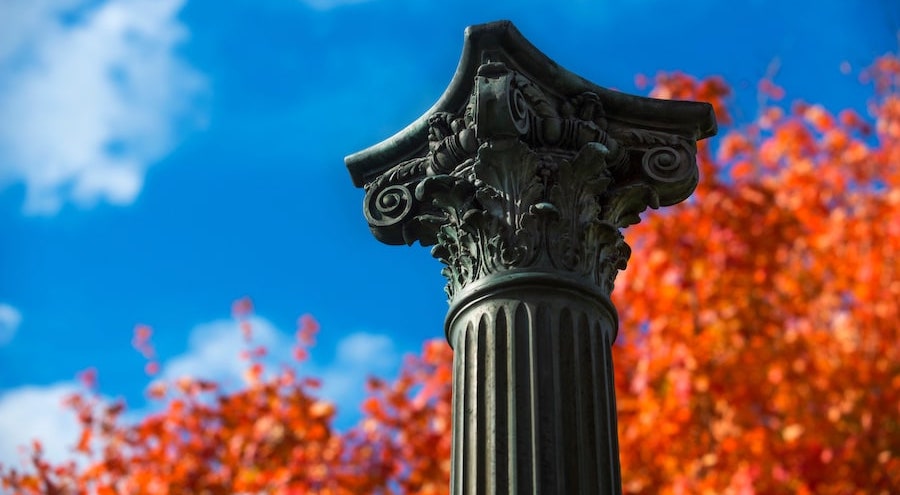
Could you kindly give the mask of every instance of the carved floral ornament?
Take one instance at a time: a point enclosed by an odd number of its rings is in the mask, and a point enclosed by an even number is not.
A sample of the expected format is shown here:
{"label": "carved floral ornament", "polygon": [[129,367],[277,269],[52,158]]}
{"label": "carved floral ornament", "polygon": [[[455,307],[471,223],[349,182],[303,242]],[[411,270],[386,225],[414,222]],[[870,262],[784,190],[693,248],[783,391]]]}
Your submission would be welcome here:
{"label": "carved floral ornament", "polygon": [[[589,88],[567,96],[545,88],[526,75],[494,57],[482,57],[487,60],[477,66],[467,103],[457,112],[437,110],[426,115],[427,143],[415,157],[400,161],[365,183],[365,215],[373,232],[381,241],[393,244],[421,242],[445,265],[446,291],[451,300],[465,287],[492,274],[517,270],[564,273],[609,295],[617,271],[625,268],[630,252],[619,229],[638,222],[641,211],[684,200],[697,184],[695,136],[651,128],[636,127],[621,119],[609,118],[600,95]],[[502,29],[515,29],[507,23]]]}

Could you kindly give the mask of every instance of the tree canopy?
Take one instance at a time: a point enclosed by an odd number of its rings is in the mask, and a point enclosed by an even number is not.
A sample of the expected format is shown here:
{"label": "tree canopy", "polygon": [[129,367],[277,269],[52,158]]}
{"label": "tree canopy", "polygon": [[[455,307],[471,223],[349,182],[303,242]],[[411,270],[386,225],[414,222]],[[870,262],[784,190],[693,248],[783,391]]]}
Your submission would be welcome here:
{"label": "tree canopy", "polygon": [[[625,231],[634,254],[617,281],[613,299],[620,313],[620,333],[614,351],[624,492],[654,494],[888,494],[900,484],[900,262],[900,58],[886,54],[860,76],[873,90],[866,114],[804,102],[783,103],[784,91],[768,78],[759,83],[760,107],[752,123],[733,123],[729,115],[730,87],[719,78],[697,79],[680,73],[657,75],[651,96],[711,101],[725,130],[719,140],[699,143],[701,182],[691,199],[664,212],[644,214],[643,222]],[[451,350],[441,339],[426,342],[420,355],[409,357],[393,382],[371,378],[360,424],[344,433],[333,428],[334,405],[318,395],[316,379],[298,376],[291,366],[271,370],[263,364],[264,349],[253,347],[249,301],[240,301],[233,310],[248,339],[246,385],[239,391],[223,391],[218,384],[186,378],[169,383],[155,381],[147,391],[162,407],[134,424],[123,420],[123,404],[103,402],[95,392],[76,395],[67,400],[82,428],[70,462],[50,463],[36,439],[25,467],[0,467],[3,488],[22,494],[305,493],[447,493],[449,483]],[[317,325],[310,317],[298,321],[296,359],[302,362],[313,344]],[[134,344],[148,359],[148,373],[157,371],[149,327],[138,327]]]}

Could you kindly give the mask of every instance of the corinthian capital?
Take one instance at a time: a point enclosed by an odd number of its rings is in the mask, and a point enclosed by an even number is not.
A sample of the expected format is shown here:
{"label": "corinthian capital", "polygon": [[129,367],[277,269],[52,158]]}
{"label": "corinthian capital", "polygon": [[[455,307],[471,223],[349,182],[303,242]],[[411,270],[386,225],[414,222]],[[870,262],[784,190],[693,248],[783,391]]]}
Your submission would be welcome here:
{"label": "corinthian capital", "polygon": [[703,103],[658,100],[623,94],[597,86],[559,67],[526,41],[509,22],[500,22],[468,28],[460,65],[448,89],[432,109],[399,134],[378,145],[348,157],[346,163],[357,186],[366,188],[364,213],[375,236],[384,243],[433,245],[432,254],[444,264],[448,296],[453,300],[459,293],[504,276],[547,274],[607,297],[618,270],[625,268],[630,252],[619,230],[639,221],[639,214],[646,209],[678,203],[690,195],[697,183],[696,140],[716,133],[712,107]]}

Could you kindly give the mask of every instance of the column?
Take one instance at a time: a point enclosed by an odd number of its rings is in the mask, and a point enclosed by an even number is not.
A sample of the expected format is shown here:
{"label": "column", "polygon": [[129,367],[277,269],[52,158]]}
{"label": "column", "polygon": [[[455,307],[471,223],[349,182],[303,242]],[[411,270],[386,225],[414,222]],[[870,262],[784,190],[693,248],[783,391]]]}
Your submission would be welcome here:
{"label": "column", "polygon": [[625,268],[631,251],[620,230],[639,221],[642,210],[678,203],[688,197],[697,184],[696,141],[716,133],[711,106],[702,103],[663,101],[623,94],[597,86],[559,67],[525,40],[508,21],[468,28],[459,68],[446,92],[430,111],[391,139],[345,159],[355,184],[365,188],[364,212],[374,236],[385,243],[432,245],[431,254],[442,263],[450,307],[445,322],[445,334],[454,351],[452,494],[621,494],[612,351],[619,321],[609,298],[617,272]]}

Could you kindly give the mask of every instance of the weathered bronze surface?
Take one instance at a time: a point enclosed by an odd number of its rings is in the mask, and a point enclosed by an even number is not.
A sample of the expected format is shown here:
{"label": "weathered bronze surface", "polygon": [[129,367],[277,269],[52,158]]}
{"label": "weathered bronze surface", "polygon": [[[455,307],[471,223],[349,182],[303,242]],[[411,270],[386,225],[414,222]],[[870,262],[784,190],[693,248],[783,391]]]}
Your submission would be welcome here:
{"label": "weathered bronze surface", "polygon": [[631,251],[619,230],[639,221],[642,210],[678,203],[689,196],[697,184],[696,141],[717,132],[712,107],[704,103],[658,100],[624,94],[599,87],[561,68],[526,41],[508,20],[467,28],[462,60],[446,92],[427,113],[389,140],[345,158],[355,185],[366,188],[364,212],[374,236],[387,244],[423,244],[443,263],[450,306],[444,330],[454,350],[452,488],[453,494],[621,494],[611,348],[617,332],[617,314],[609,299],[617,272],[625,268]]}

